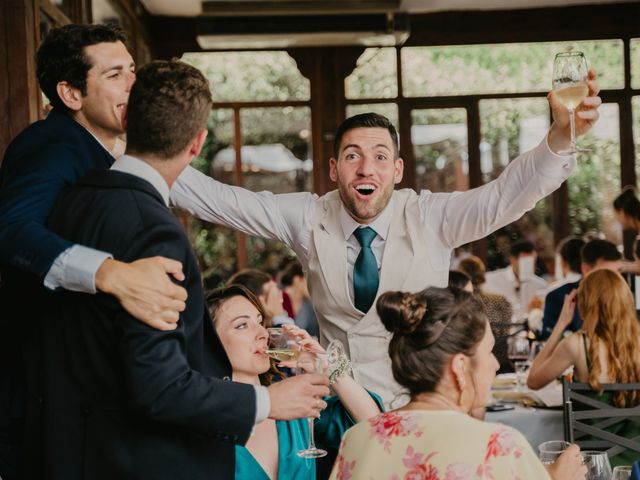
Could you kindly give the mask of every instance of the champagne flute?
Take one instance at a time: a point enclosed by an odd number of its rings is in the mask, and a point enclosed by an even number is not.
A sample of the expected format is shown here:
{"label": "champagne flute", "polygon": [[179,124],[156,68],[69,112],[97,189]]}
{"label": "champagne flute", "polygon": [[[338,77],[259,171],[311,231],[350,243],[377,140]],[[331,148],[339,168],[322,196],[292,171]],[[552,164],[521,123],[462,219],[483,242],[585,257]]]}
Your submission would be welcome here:
{"label": "champagne flute", "polygon": [[268,336],[268,347],[265,353],[272,358],[279,361],[297,360],[300,354],[300,348],[297,340],[284,329],[277,327],[267,328]]}
{"label": "champagne flute", "polygon": [[613,470],[612,480],[627,480],[630,478],[632,471],[632,467],[630,466],[616,466]]}
{"label": "champagne flute", "polygon": [[571,146],[569,150],[560,151],[561,154],[570,154],[589,151],[588,149],[578,148],[576,144],[575,123],[575,110],[588,94],[588,69],[586,60],[582,52],[564,52],[556,54],[554,62],[552,85],[557,98],[569,110],[570,120]]}
{"label": "champagne flute", "polygon": [[606,453],[597,451],[585,451],[581,452],[583,462],[587,468],[586,480],[610,480],[612,476],[612,470]]}
{"label": "champagne flute", "polygon": [[[332,340],[329,344],[324,352],[302,352],[297,363],[298,368],[307,373],[319,373],[327,375],[331,371],[337,368],[346,356],[345,350],[343,344],[338,340]],[[297,455],[303,458],[319,458],[327,455],[326,451],[315,446],[314,429],[314,418],[308,418],[309,430],[309,444],[308,448],[298,451]]]}
{"label": "champagne flute", "polygon": [[[322,352],[302,352],[297,361],[297,368],[306,373],[315,373],[326,374],[328,367],[327,353]],[[311,417],[308,418],[309,442],[308,447],[297,452],[297,456],[304,458],[319,458],[327,455],[327,451],[316,447],[314,435],[314,425],[315,419]]]}

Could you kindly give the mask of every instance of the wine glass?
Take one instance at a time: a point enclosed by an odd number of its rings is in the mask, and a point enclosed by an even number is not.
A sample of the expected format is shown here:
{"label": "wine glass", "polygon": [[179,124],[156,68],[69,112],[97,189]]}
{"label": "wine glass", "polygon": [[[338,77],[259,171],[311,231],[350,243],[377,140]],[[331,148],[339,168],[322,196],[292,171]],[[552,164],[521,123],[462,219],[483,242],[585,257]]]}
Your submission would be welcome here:
{"label": "wine glass", "polygon": [[516,361],[527,361],[530,353],[530,346],[528,338],[521,336],[516,335],[508,338],[507,343],[507,355],[514,365]]}
{"label": "wine glass", "polygon": [[[324,352],[302,352],[298,358],[297,367],[307,373],[318,373],[327,375],[331,371],[337,368],[342,359],[346,357],[344,346],[339,340],[332,340],[329,344]],[[308,418],[309,432],[309,446],[305,449],[298,451],[297,455],[303,458],[319,458],[327,455],[327,451],[320,449],[315,446],[314,430],[314,418]]]}
{"label": "wine glass", "polygon": [[[304,373],[315,373],[326,374],[328,370],[328,363],[327,354],[323,352],[302,352],[297,362],[297,368]],[[308,418],[309,439],[309,443],[308,447],[297,452],[297,456],[304,458],[319,458],[327,455],[327,451],[316,447],[314,435],[314,425],[315,419],[311,417]]]}
{"label": "wine glass", "polygon": [[586,480],[610,480],[612,476],[612,470],[606,453],[597,451],[583,451],[581,453],[585,467],[586,465],[587,471]]}
{"label": "wine glass", "polygon": [[632,471],[632,467],[630,466],[616,466],[613,470],[612,480],[627,480],[630,478]]}
{"label": "wine glass", "polygon": [[297,341],[294,336],[290,335],[285,329],[277,327],[267,328],[268,336],[268,347],[265,353],[272,358],[279,361],[297,360],[300,354],[300,348]]}
{"label": "wine glass", "polygon": [[571,146],[569,150],[560,151],[561,154],[570,154],[589,151],[589,150],[576,147],[575,120],[575,110],[588,94],[588,69],[586,60],[582,52],[563,52],[556,55],[554,61],[552,85],[556,96],[561,103],[569,110],[570,120]]}
{"label": "wine glass", "polygon": [[530,345],[530,351],[529,355],[528,360],[532,363],[542,350],[546,342],[542,341],[533,341]]}
{"label": "wine glass", "polygon": [[549,465],[554,464],[557,459],[566,449],[570,447],[570,443],[565,441],[553,440],[544,442],[538,446],[539,458],[541,462],[545,465]]}

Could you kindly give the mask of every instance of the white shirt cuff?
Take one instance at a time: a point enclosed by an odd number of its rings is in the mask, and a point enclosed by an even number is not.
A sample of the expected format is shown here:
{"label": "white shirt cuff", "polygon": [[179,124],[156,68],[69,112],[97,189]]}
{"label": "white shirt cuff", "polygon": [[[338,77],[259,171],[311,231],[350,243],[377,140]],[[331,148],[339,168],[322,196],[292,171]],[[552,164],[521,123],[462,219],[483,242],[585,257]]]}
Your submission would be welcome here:
{"label": "white shirt cuff", "polygon": [[271,405],[270,404],[270,398],[268,388],[264,386],[255,386],[256,396],[256,412],[255,425],[267,419],[269,415]]}
{"label": "white shirt cuff", "polygon": [[113,258],[111,254],[79,245],[75,245],[65,250],[56,258],[44,279],[44,284],[46,288],[53,290],[59,288],[63,288],[68,290],[94,294],[96,293],[95,282],[95,274],[104,261],[109,258]]}

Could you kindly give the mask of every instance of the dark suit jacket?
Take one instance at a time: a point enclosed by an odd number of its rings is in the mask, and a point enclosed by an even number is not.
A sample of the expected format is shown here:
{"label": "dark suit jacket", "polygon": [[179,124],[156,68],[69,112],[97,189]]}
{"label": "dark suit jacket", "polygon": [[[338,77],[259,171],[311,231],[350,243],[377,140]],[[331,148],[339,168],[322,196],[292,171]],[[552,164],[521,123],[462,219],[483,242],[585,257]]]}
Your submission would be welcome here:
{"label": "dark suit jacket", "polygon": [[[32,420],[36,420],[36,413],[42,406],[40,388],[37,381],[29,383],[29,387],[25,389],[25,368],[32,374],[38,363],[37,354],[38,346],[33,344],[36,321],[41,315],[42,280],[56,257],[72,244],[47,230],[45,223],[61,190],[67,185],[72,184],[89,170],[109,168],[114,159],[89,132],[67,115],[53,110],[45,120],[34,123],[17,136],[8,147],[0,171],[0,303],[2,310],[0,317],[0,475],[6,480],[14,478],[17,458],[22,455],[16,450],[23,428],[22,419],[25,415],[25,408],[33,411]],[[38,464],[35,451],[28,451],[24,454],[28,460],[27,465],[30,469]],[[27,426],[28,431],[39,428],[36,422]],[[33,478],[42,478],[38,473],[33,473]]]}
{"label": "dark suit jacket", "polygon": [[212,325],[206,307],[197,263],[183,228],[164,204],[160,194],[146,181],[125,173],[108,170],[90,173],[75,186],[64,190],[57,202],[49,223],[52,230],[74,242],[112,252],[115,258],[127,262],[159,254],[182,262],[185,275],[184,285],[189,295],[177,329],[173,331],[159,331],[146,326],[129,315],[112,296],[65,292],[51,296],[52,305],[44,323],[47,478],[64,480],[163,479],[205,480],[234,478],[234,443],[245,443],[251,432],[255,417],[255,394],[253,386],[222,380],[231,374],[231,367]]}
{"label": "dark suit jacket", "polygon": [[[580,282],[569,283],[561,286],[553,290],[546,295],[545,302],[543,320],[543,327],[539,337],[544,340],[548,338],[556,324],[563,306],[565,295],[569,294],[573,289],[577,289]],[[577,331],[582,327],[582,320],[576,307],[572,322],[566,329],[574,332]]]}

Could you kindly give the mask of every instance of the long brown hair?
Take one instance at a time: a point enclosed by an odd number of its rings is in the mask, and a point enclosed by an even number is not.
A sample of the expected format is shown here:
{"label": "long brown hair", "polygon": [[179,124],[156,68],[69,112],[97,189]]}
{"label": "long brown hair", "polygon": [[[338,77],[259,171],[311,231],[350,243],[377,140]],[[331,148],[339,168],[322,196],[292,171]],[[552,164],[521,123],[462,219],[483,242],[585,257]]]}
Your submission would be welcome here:
{"label": "long brown hair", "polygon": [[[211,319],[215,329],[217,315],[220,309],[225,302],[234,297],[239,296],[246,299],[256,308],[263,318],[263,326],[267,328],[271,327],[271,320],[266,314],[262,305],[258,298],[248,289],[242,285],[236,284],[232,284],[227,286],[213,290],[207,293],[206,299]],[[270,360],[270,367],[269,371],[259,375],[260,383],[267,386],[271,384],[275,376],[282,378],[285,376],[275,366],[274,360]]]}
{"label": "long brown hair", "polygon": [[[598,269],[590,273],[581,281],[578,291],[578,308],[583,321],[583,330],[588,340],[588,357],[591,361],[588,382],[595,391],[602,392],[598,378],[601,372],[600,353],[600,344],[604,343],[608,369],[607,374],[613,383],[634,383],[640,381],[640,352],[637,347],[640,331],[631,292],[621,275],[609,269]],[[622,391],[614,393],[614,401],[617,406],[624,407],[639,404],[638,391]]]}

